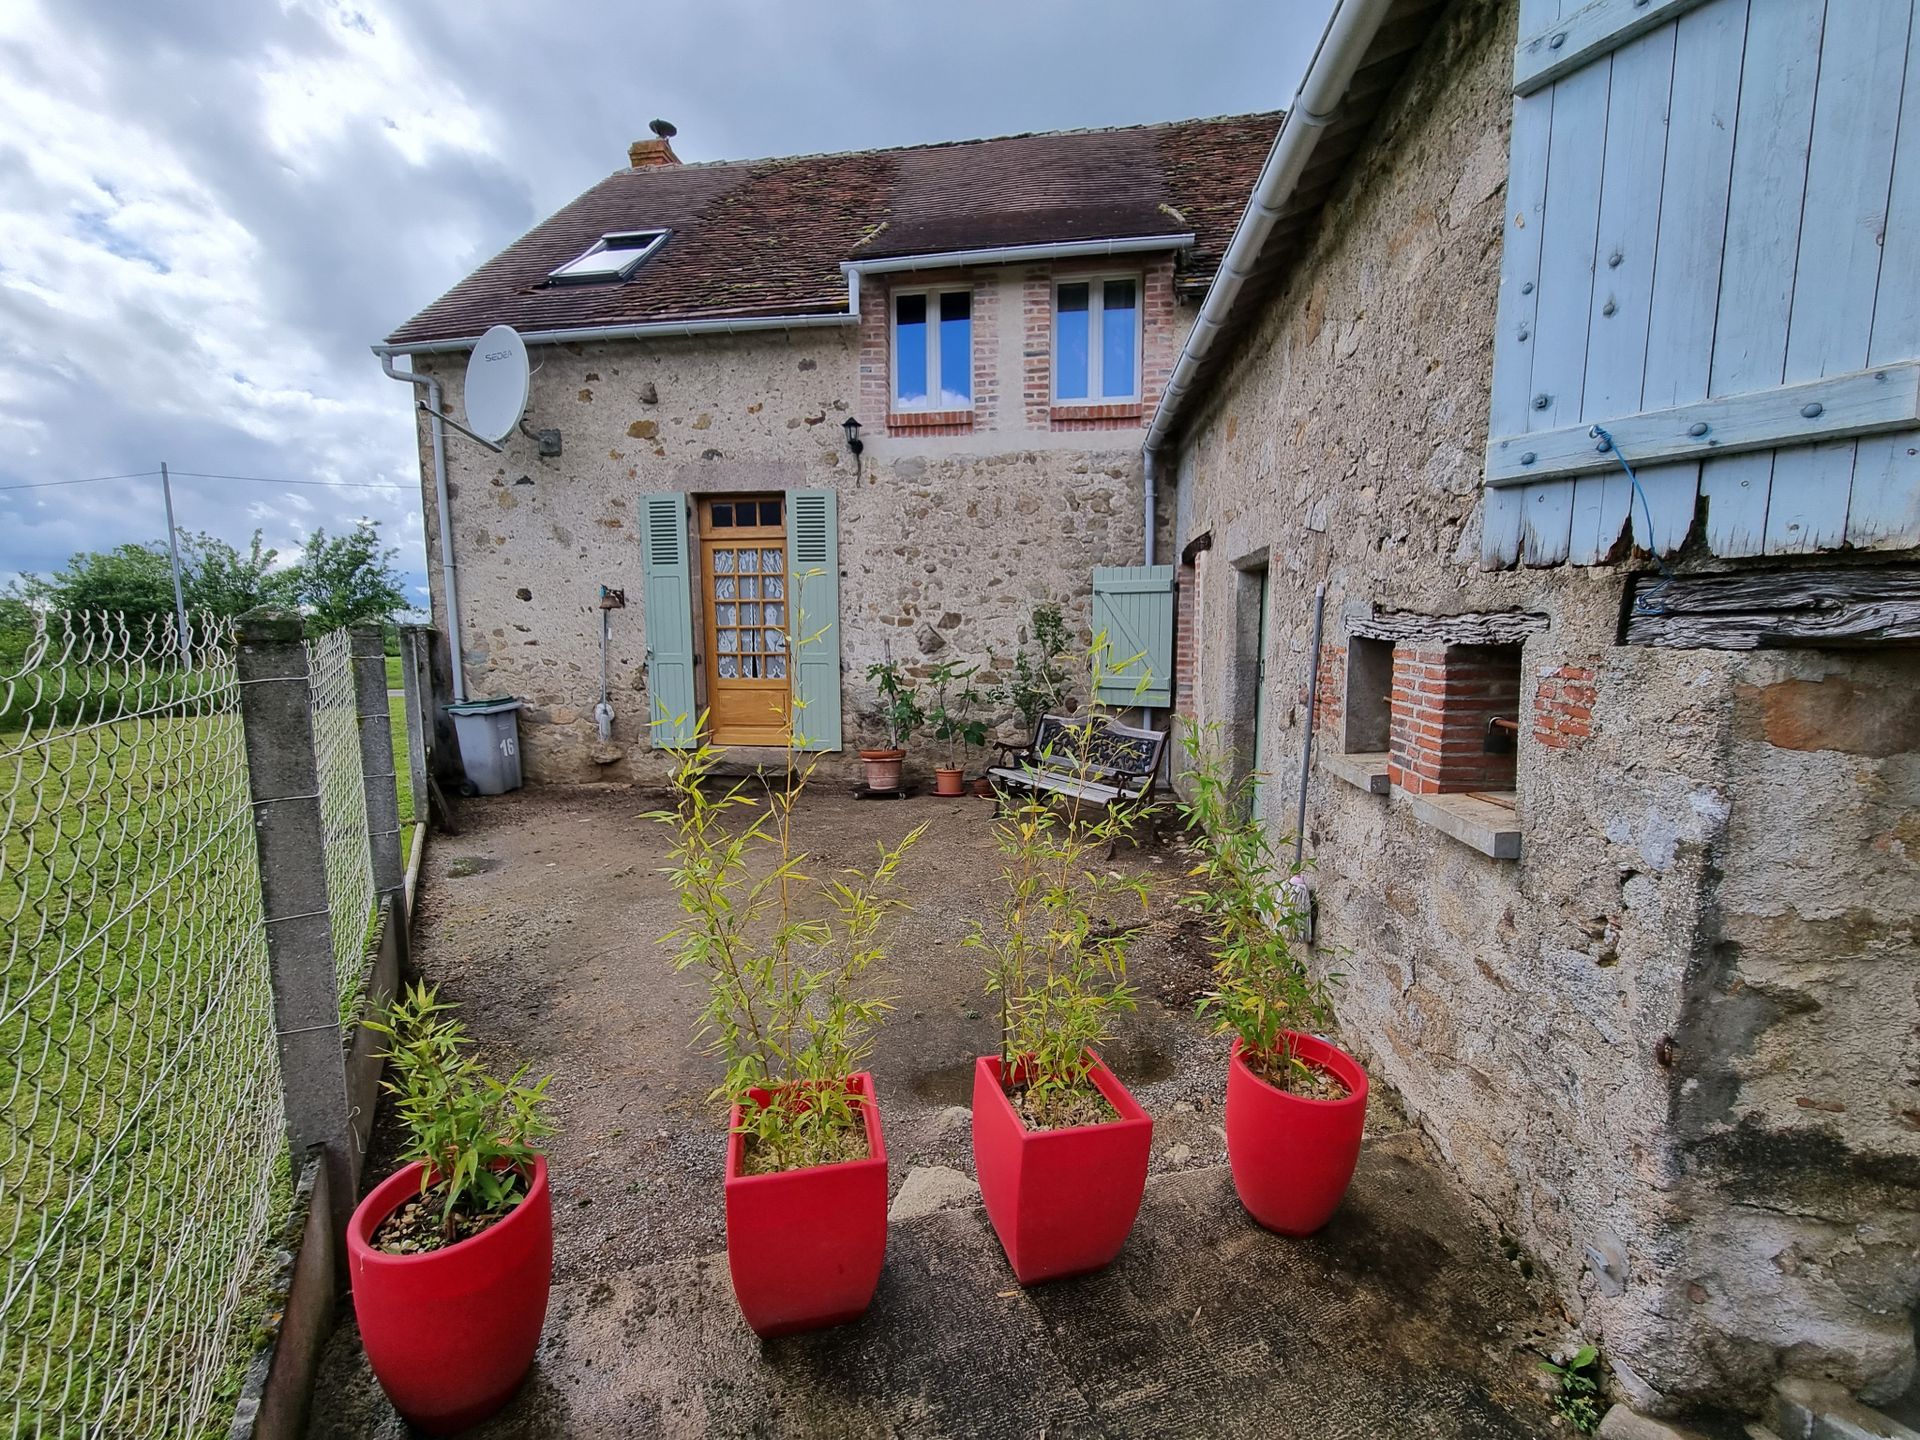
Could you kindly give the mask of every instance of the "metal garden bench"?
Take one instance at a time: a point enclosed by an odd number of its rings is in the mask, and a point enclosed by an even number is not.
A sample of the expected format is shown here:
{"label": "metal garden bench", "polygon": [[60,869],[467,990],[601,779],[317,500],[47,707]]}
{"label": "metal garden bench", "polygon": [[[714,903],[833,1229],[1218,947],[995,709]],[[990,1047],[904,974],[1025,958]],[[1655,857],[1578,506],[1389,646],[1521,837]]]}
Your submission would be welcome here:
{"label": "metal garden bench", "polygon": [[999,794],[1007,791],[1059,795],[1105,808],[1119,801],[1150,801],[1154,791],[1167,737],[1166,732],[1127,726],[1105,717],[1073,717],[1048,714],[1041,719],[1029,743],[1023,747],[1000,745],[1000,763],[986,772]]}

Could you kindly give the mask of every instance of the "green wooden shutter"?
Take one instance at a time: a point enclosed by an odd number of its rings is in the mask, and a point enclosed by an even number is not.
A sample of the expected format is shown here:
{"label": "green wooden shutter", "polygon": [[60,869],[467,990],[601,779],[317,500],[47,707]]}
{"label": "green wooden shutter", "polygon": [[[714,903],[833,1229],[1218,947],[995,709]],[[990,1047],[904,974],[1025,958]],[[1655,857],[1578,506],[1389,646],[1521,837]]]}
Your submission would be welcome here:
{"label": "green wooden shutter", "polygon": [[[1102,704],[1121,706],[1169,707],[1171,700],[1175,595],[1173,565],[1144,567],[1100,567],[1093,570],[1092,624],[1096,639],[1104,633],[1107,645],[1106,668],[1094,698]],[[1143,670],[1146,678],[1145,688],[1140,688]]]}
{"label": "green wooden shutter", "polygon": [[831,490],[805,490],[788,492],[788,564],[791,587],[790,633],[794,650],[792,683],[793,725],[802,749],[837,751],[842,747],[841,657],[837,538],[837,495]]}
{"label": "green wooden shutter", "polygon": [[652,744],[663,747],[683,747],[695,744],[697,728],[690,587],[691,577],[685,497],[679,493],[654,493],[643,496],[642,560],[644,581],[644,616]]}

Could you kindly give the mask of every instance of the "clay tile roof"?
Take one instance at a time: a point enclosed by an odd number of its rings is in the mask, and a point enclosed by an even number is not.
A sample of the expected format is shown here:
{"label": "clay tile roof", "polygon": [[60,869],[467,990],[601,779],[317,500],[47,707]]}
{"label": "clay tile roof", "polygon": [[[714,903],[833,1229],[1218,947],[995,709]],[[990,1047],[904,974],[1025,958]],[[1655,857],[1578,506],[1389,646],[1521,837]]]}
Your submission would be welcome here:
{"label": "clay tile roof", "polygon": [[[614,173],[521,238],[387,337],[393,345],[470,337],[499,322],[534,331],[684,320],[845,313],[848,299],[842,261],[1052,242],[1193,233],[1196,245],[1181,258],[1181,286],[1204,285],[1217,265],[1281,121],[1276,112],[1108,130],[1054,133],[887,150],[696,165],[659,165]],[[671,237],[623,284],[549,285],[546,276],[609,232],[669,228]]]}

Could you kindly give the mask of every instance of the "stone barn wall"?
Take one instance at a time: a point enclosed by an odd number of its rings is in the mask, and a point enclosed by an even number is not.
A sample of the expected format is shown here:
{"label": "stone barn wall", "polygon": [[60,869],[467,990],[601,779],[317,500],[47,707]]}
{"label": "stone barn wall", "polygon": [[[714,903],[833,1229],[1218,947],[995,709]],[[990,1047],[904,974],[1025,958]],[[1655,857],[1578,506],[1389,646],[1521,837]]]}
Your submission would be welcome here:
{"label": "stone barn wall", "polygon": [[[883,385],[861,405],[860,336],[854,326],[755,335],[536,346],[529,427],[561,430],[563,455],[541,460],[531,439],[515,434],[498,457],[449,431],[448,471],[468,695],[523,696],[522,736],[527,774],[533,782],[660,779],[666,759],[646,741],[645,625],[636,514],[642,493],[667,490],[708,493],[826,488],[838,492],[845,749],[824,763],[850,766],[857,746],[878,740],[868,716],[875,700],[864,669],[888,653],[914,661],[995,655],[1009,665],[1035,600],[1059,599],[1076,629],[1087,629],[1094,566],[1139,563],[1142,550],[1140,420],[1112,429],[1061,428],[1004,401],[972,433],[887,435]],[[976,273],[977,312],[1003,317],[977,333],[978,375],[1019,375],[1031,363],[1021,318],[1028,288],[1046,281],[1043,267]],[[626,590],[627,608],[613,612],[609,661],[618,758],[595,763],[600,584]],[[447,627],[425,424],[420,428],[427,551],[436,624]],[[455,419],[465,356],[419,356],[420,371],[440,374]],[[1147,329],[1148,363],[1163,371],[1186,315]],[[867,448],[857,474],[840,422],[860,418]],[[1148,299],[1169,291],[1162,261]],[[879,287],[870,287],[867,310],[885,305]]]}
{"label": "stone barn wall", "polygon": [[1488,573],[1478,568],[1481,455],[1485,446],[1516,14],[1512,0],[1461,0],[1439,25],[1290,277],[1181,446],[1178,544],[1211,535],[1194,568],[1193,709],[1246,737],[1250,576],[1268,567],[1266,816],[1276,836],[1291,829],[1315,584],[1328,583],[1327,639],[1338,681],[1352,626],[1377,610],[1538,615],[1521,648],[1516,767],[1520,859],[1494,860],[1422,820],[1414,796],[1375,792],[1336,773],[1341,726],[1324,733],[1308,796],[1308,840],[1320,904],[1319,963],[1346,976],[1337,994],[1341,1035],[1408,1104],[1492,1220],[1539,1260],[1630,1396],[1646,1405],[1751,1400],[1782,1370],[1830,1376],[1875,1395],[1899,1389],[1912,1373],[1914,1300],[1920,1292],[1920,1003],[1913,930],[1920,907],[1920,738],[1913,719],[1916,655],[1640,650],[1617,644],[1623,574],[1606,568]]}

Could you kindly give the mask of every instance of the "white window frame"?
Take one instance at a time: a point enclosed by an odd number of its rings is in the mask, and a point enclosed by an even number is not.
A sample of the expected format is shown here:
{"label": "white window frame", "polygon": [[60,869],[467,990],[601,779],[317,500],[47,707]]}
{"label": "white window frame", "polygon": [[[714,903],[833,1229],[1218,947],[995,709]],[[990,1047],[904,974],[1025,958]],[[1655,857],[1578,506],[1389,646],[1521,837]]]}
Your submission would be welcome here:
{"label": "white window frame", "polygon": [[[620,283],[624,281],[669,238],[671,231],[662,229],[608,232],[586,249],[548,274],[549,284],[568,285]],[[569,267],[613,247],[613,242],[628,241],[645,238],[648,243],[630,249],[632,258],[617,271],[581,274],[566,274]]]}
{"label": "white window frame", "polygon": [[[889,412],[899,414],[964,410],[970,413],[974,408],[974,374],[977,356],[977,312],[972,303],[974,287],[970,285],[945,285],[929,287],[910,287],[889,291],[887,322],[889,338]],[[950,294],[969,295],[968,403],[963,408],[942,403],[939,344],[939,299]],[[897,304],[899,298],[922,296],[927,300],[926,372],[928,379],[928,394],[923,402],[902,401],[898,392],[899,364]]]}
{"label": "white window frame", "polygon": [[[1088,408],[1105,405],[1125,405],[1142,403],[1141,387],[1144,347],[1145,313],[1144,276],[1138,272],[1119,271],[1056,276],[1052,284],[1050,334],[1050,404],[1062,408]],[[1131,281],[1135,287],[1135,337],[1132,393],[1128,395],[1102,395],[1104,284],[1111,281]],[[1065,285],[1089,285],[1088,396],[1064,398],[1059,394],[1059,289]],[[1101,286],[1101,305],[1093,304],[1093,286]]]}

